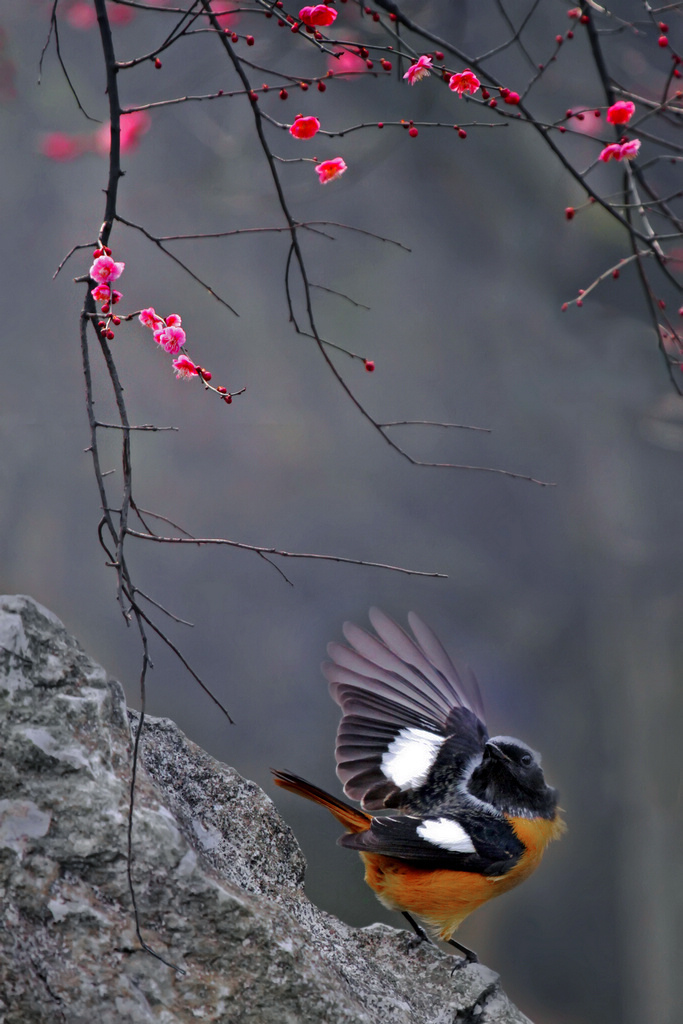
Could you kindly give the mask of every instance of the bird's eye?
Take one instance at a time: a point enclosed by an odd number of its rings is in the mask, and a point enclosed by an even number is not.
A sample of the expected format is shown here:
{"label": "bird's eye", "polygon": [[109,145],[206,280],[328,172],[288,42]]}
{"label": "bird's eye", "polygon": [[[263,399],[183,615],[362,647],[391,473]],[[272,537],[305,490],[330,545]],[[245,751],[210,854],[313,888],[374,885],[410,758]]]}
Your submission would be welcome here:
{"label": "bird's eye", "polygon": [[533,762],[533,758],[530,754],[526,753],[521,756],[520,760],[520,764],[525,767],[529,767]]}

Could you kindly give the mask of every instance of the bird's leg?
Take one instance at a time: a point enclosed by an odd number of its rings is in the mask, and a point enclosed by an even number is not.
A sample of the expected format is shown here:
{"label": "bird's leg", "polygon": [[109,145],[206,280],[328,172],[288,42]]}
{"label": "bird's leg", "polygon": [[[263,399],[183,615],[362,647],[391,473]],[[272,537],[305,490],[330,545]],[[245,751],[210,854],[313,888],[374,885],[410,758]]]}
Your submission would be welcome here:
{"label": "bird's leg", "polygon": [[410,924],[418,937],[422,940],[431,944],[431,940],[424,930],[413,918],[407,911],[401,911],[402,914]]}
{"label": "bird's leg", "polygon": [[446,940],[449,944],[455,947],[462,952],[465,958],[468,963],[478,963],[479,959],[476,953],[462,944],[451,938],[451,939]]}

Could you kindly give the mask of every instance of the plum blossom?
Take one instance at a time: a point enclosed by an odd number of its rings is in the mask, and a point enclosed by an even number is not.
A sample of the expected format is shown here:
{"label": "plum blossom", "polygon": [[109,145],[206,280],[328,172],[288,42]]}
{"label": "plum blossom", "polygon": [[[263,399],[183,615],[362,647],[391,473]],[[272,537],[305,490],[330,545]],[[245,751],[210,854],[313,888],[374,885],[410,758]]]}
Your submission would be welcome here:
{"label": "plum blossom", "polygon": [[177,354],[186,340],[186,336],[185,332],[182,328],[174,326],[168,326],[154,331],[154,340],[170,354]]}
{"label": "plum blossom", "polygon": [[415,84],[424,78],[429,76],[432,66],[432,58],[427,55],[421,55],[418,60],[409,67],[403,78],[407,80],[411,86]]}
{"label": "plum blossom", "polygon": [[616,125],[625,124],[629,122],[635,112],[635,104],[630,101],[622,101],[617,102],[610,106],[607,112],[606,118],[609,123]]}
{"label": "plum blossom", "polygon": [[142,325],[154,330],[158,329],[158,326],[163,323],[162,318],[157,315],[153,307],[150,307],[141,311],[138,317],[139,320]]}
{"label": "plum blossom", "polygon": [[59,132],[53,132],[44,135],[40,143],[40,151],[42,155],[57,162],[67,162],[78,158],[86,151],[87,147],[82,136]]}
{"label": "plum blossom", "polygon": [[307,27],[327,27],[333,24],[337,17],[337,12],[326,4],[319,4],[312,6],[306,6],[300,9],[299,14],[300,19]]}
{"label": "plum blossom", "polygon": [[320,183],[325,184],[341,176],[347,170],[347,166],[344,160],[340,157],[336,157],[322,162],[315,167],[315,171],[319,176]]}
{"label": "plum blossom", "polygon": [[344,74],[348,72],[357,73],[368,72],[368,68],[365,59],[360,56],[360,54],[349,49],[344,49],[338,57],[333,55],[328,58],[328,69],[335,74]]}
{"label": "plum blossom", "polygon": [[182,320],[179,314],[169,314],[166,318],[166,327],[180,327],[182,324]]}
{"label": "plum blossom", "polygon": [[618,161],[622,159],[621,154],[621,144],[613,143],[604,148],[599,155],[599,160],[606,163],[610,161],[613,158]]}
{"label": "plum blossom", "polygon": [[89,271],[90,277],[99,284],[107,284],[111,281],[115,280],[120,276],[123,271],[125,266],[125,262],[115,262],[109,255],[103,255],[96,258]]}
{"label": "plum blossom", "polygon": [[105,303],[110,301],[111,297],[111,290],[108,284],[98,284],[95,288],[91,290],[91,294],[95,301]]}
{"label": "plum blossom", "polygon": [[623,143],[613,143],[604,148],[599,155],[599,160],[606,163],[613,159],[620,162],[622,159],[631,160],[637,156],[641,145],[640,140],[634,139]]}
{"label": "plum blossom", "polygon": [[[72,134],[61,132],[52,132],[43,136],[40,142],[40,151],[42,155],[57,162],[67,162],[78,158],[88,153],[95,153],[101,156],[108,156],[110,150],[111,134],[110,124],[106,123],[94,133]],[[122,153],[132,152],[137,148],[143,135],[147,132],[151,124],[151,119],[147,111],[134,111],[120,115],[120,147]]]}
{"label": "plum blossom", "polygon": [[468,91],[472,96],[480,89],[480,81],[471,69],[467,68],[461,72],[452,75],[449,81],[449,88],[457,93],[461,96]]}
{"label": "plum blossom", "polygon": [[[143,135],[148,131],[151,124],[150,115],[145,111],[133,111],[121,115],[120,122],[120,147],[121,153],[132,152],[137,148]],[[93,147],[94,151],[101,155],[108,155],[110,150],[111,131],[109,124],[105,124],[94,134]]]}
{"label": "plum blossom", "polygon": [[301,140],[307,140],[313,138],[320,129],[321,125],[320,121],[315,116],[309,116],[297,115],[294,122],[289,128],[290,134],[295,138]]}
{"label": "plum blossom", "polygon": [[172,362],[177,379],[188,379],[199,374],[199,367],[190,359],[185,355],[181,355]]}
{"label": "plum blossom", "polygon": [[[97,16],[93,5],[85,0],[77,0],[67,8],[66,15],[67,20],[72,28],[83,30],[89,29],[97,25]],[[107,14],[111,24],[128,24],[135,16],[135,12],[123,7],[109,4]]]}
{"label": "plum blossom", "polygon": [[639,151],[641,144],[640,140],[633,139],[621,144],[621,155],[622,159],[632,160],[636,157]]}

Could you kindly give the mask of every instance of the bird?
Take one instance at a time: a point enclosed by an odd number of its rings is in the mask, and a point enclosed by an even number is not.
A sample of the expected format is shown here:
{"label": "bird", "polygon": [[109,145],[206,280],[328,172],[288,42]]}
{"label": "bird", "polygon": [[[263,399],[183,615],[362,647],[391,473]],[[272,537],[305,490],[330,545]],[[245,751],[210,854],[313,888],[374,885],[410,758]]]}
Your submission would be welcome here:
{"label": "bird", "polygon": [[322,665],[332,697],[342,709],[335,747],[337,774],[347,797],[360,804],[360,810],[289,771],[272,770],[275,784],[323,806],[346,828],[338,843],[359,853],[365,867],[365,880],[385,907],[401,913],[422,940],[440,939],[458,949],[467,962],[478,962],[477,954],[452,936],[464,919],[486,902],[520,884],[538,867],[548,843],[560,837],[566,826],[558,806],[558,791],[546,784],[539,755],[524,742],[505,735],[489,738],[478,681],[466,664],[456,666],[432,630],[412,611],[407,617],[412,636],[380,610],[373,607],[368,614],[376,635],[348,621],[342,629],[348,645],[333,641],[327,648],[330,660]]}

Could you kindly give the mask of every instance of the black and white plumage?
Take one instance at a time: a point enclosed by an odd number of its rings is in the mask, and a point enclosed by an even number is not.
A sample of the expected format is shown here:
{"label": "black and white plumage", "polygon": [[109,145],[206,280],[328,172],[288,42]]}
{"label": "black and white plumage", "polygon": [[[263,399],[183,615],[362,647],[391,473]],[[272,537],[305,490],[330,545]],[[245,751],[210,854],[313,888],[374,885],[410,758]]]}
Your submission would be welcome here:
{"label": "black and white plumage", "polygon": [[344,711],[336,742],[337,773],[347,795],[369,810],[410,805],[410,796],[425,785],[436,763],[445,759],[463,767],[473,756],[480,753],[488,737],[480,692],[475,677],[468,668],[458,672],[436,636],[413,612],[408,616],[415,640],[378,609],[370,609],[370,620],[378,634],[377,638],[352,623],[345,623],[344,634],[351,647],[332,642],[327,649],[332,661],[323,664],[323,671],[329,682],[331,694]]}
{"label": "black and white plumage", "polygon": [[517,864],[526,850],[514,828],[512,818],[555,820],[558,794],[545,784],[538,755],[523,743],[508,737],[489,739],[481,696],[475,677],[467,667],[456,667],[434,634],[413,612],[408,618],[414,639],[378,609],[372,609],[369,617],[377,637],[348,622],[343,629],[349,646],[334,642],[327,647],[331,660],[322,666],[333,697],[343,710],[336,743],[337,772],[346,794],[367,810],[396,809],[398,814],[374,817],[370,829],[341,837],[342,844],[363,852],[392,856],[425,868],[441,867],[490,875],[503,874]]}

